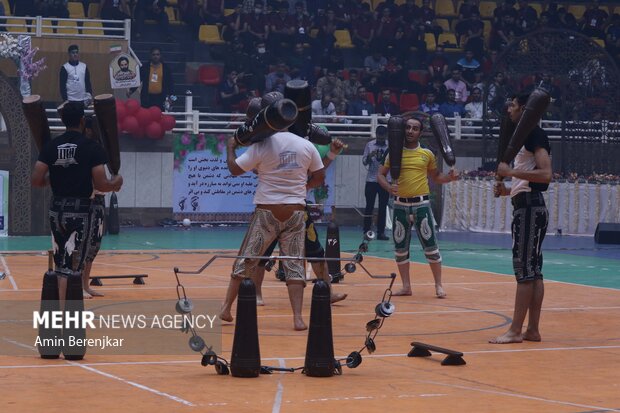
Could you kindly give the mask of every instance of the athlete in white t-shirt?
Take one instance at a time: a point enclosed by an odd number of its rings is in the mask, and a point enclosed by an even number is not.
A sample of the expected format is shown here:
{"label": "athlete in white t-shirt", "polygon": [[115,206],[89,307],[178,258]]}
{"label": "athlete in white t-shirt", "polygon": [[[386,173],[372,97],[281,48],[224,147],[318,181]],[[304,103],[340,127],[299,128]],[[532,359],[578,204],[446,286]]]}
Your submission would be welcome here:
{"label": "athlete in white t-shirt", "polygon": [[[304,218],[305,198],[308,189],[319,186],[323,183],[325,175],[324,168],[318,152],[312,143],[290,132],[278,132],[263,141],[250,146],[246,152],[237,158],[235,152],[237,145],[234,137],[229,138],[227,145],[227,165],[231,174],[237,176],[249,171],[256,170],[258,174],[258,183],[254,199],[256,208],[238,255],[262,255],[273,240],[279,239],[281,254],[289,256],[304,256],[305,225]],[[308,328],[302,318],[303,290],[305,286],[305,271],[302,260],[288,260],[283,263],[288,291],[293,311],[295,330],[304,330]],[[237,295],[242,279],[254,275],[259,259],[237,259],[234,264],[225,300],[222,306],[220,317],[223,321],[232,321],[231,308]]]}

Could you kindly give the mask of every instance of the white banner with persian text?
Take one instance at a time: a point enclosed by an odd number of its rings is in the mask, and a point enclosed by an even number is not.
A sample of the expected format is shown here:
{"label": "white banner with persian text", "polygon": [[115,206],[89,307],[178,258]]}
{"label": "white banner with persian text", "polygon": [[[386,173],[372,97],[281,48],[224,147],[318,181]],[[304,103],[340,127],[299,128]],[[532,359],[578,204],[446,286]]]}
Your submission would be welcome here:
{"label": "white banner with persian text", "polygon": [[[250,213],[254,210],[253,199],[258,179],[256,174],[248,173],[235,177],[230,174],[227,167],[225,149],[225,135],[219,136],[199,134],[193,135],[187,133],[176,137],[173,144],[174,154],[173,193],[173,212],[185,214],[226,213]],[[308,195],[308,201],[323,205],[323,211],[329,212],[334,198],[334,166],[328,168],[325,183],[322,187],[311,190]],[[237,155],[243,153],[244,149],[239,147]]]}
{"label": "white banner with persian text", "polygon": [[[613,183],[552,182],[544,196],[549,213],[548,233],[557,233],[558,229],[564,234],[593,235],[599,222],[611,222],[620,223],[620,185]],[[509,197],[494,198],[493,193],[494,179],[462,179],[443,186],[443,204],[441,229],[448,230],[482,232],[510,232],[513,209]]]}

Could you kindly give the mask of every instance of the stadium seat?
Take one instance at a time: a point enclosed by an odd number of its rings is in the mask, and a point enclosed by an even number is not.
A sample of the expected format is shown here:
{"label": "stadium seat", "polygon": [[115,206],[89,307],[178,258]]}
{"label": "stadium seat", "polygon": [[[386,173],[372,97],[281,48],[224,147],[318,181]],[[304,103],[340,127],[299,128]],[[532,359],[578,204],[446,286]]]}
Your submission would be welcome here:
{"label": "stadium seat", "polygon": [[429,76],[428,72],[424,71],[422,71],[410,70],[408,73],[408,77],[410,81],[414,81],[418,83],[423,86],[427,85],[429,81]]}
{"label": "stadium seat", "polygon": [[199,82],[205,85],[218,86],[222,81],[223,72],[223,68],[221,65],[207,64],[202,64],[199,69]]}
{"label": "stadium seat", "polygon": [[29,31],[28,27],[25,27],[24,22],[24,20],[16,19],[7,19],[7,30],[8,32],[19,33],[26,33]]}
{"label": "stadium seat", "polygon": [[449,51],[460,50],[460,49],[456,40],[454,33],[445,33],[445,32],[440,34],[438,40],[438,44],[444,46],[445,51]]}
{"label": "stadium seat", "polygon": [[57,34],[66,34],[75,35],[79,34],[77,23],[76,21],[63,21],[58,21]]}
{"label": "stadium seat", "polygon": [[166,13],[168,17],[170,25],[171,24],[178,25],[182,23],[178,20],[177,19],[175,9],[172,7],[169,6],[165,8]]}
{"label": "stadium seat", "polygon": [[445,0],[441,1],[437,1],[435,5],[435,12],[438,17],[456,17],[457,15],[454,9],[454,6],[451,0]]}
{"label": "stadium seat", "polygon": [[432,33],[425,33],[425,37],[424,38],[427,48],[428,51],[434,51],[436,48],[436,42],[435,35]]}
{"label": "stadium seat", "polygon": [[71,1],[69,2],[68,3],[69,17],[73,19],[81,19],[85,18],[84,9],[83,4],[80,2]]}
{"label": "stadium seat", "polygon": [[96,3],[91,2],[90,4],[89,2],[87,17],[90,19],[99,19],[100,5],[98,2]]}
{"label": "stadium seat", "polygon": [[481,1],[479,5],[479,9],[481,17],[484,19],[492,19],[494,10],[496,9],[498,5],[496,2],[492,1]]}
{"label": "stadium seat", "polygon": [[11,7],[10,9],[8,0],[0,0],[3,4],[4,5],[5,15],[7,16],[11,16],[12,14]]}
{"label": "stadium seat", "polygon": [[224,10],[224,15],[225,17],[230,15],[234,13],[235,9],[227,8],[225,9]]}
{"label": "stadium seat", "polygon": [[400,97],[399,105],[401,112],[405,112],[418,110],[420,105],[418,95],[414,93],[402,93]]}
{"label": "stadium seat", "polygon": [[537,13],[538,17],[540,17],[541,12],[542,14],[543,9],[542,5],[539,3],[529,3],[529,4]]}
{"label": "stadium seat", "polygon": [[204,43],[211,44],[222,44],[225,42],[221,38],[217,25],[201,25],[199,32],[199,40]]}
{"label": "stadium seat", "polygon": [[586,9],[586,5],[571,4],[570,6],[569,4],[567,11],[570,13],[578,20],[582,17]]}
{"label": "stadium seat", "polygon": [[101,22],[96,22],[86,21],[88,22],[84,22],[82,29],[82,34],[88,36],[88,35],[93,36],[103,36],[104,34],[103,27]]}
{"label": "stadium seat", "polygon": [[351,39],[350,34],[348,30],[335,30],[334,35],[336,39],[336,44],[335,42],[336,47],[341,48],[353,48],[354,46]]}
{"label": "stadium seat", "polygon": [[451,31],[450,26],[449,20],[444,18],[438,18],[440,19],[436,19],[436,21],[437,25],[441,27],[443,30],[443,31],[447,32]]}
{"label": "stadium seat", "polygon": [[42,33],[54,33],[54,27],[51,19],[42,19]]}
{"label": "stadium seat", "polygon": [[600,47],[605,48],[605,41],[603,39],[597,38],[592,38],[593,41],[600,46]]}

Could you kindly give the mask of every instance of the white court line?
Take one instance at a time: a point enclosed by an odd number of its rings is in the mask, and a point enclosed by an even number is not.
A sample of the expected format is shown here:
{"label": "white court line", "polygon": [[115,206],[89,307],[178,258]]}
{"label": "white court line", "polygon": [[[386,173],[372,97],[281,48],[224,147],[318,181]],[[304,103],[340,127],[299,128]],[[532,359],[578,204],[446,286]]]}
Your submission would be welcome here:
{"label": "white court line", "polygon": [[490,394],[510,397],[544,402],[548,403],[557,404],[582,408],[592,409],[613,412],[620,412],[620,410],[604,407],[587,405],[583,404],[570,402],[527,395],[502,391],[490,390],[480,388],[461,385],[445,383],[428,380],[414,380],[417,382],[427,384],[432,384],[447,387]]}
{"label": "white court line", "polygon": [[[464,355],[478,354],[478,355],[502,353],[522,353],[546,351],[576,351],[599,350],[620,349],[620,344],[613,346],[591,346],[569,347],[557,347],[541,348],[519,349],[489,350],[465,351]],[[87,363],[77,364],[77,366],[109,366],[132,365],[166,365],[189,364],[197,364],[198,362],[194,360],[170,360],[171,361],[115,362],[107,362]],[[71,365],[12,365],[0,366],[0,369],[18,369],[57,368],[72,367]],[[389,354],[380,354],[364,355],[363,357],[376,359],[400,357],[407,358],[407,353],[393,353]],[[305,357],[287,357],[283,358],[260,358],[264,361],[278,361],[283,360],[288,361],[305,360]],[[335,356],[336,359],[346,358],[346,355]]]}
{"label": "white court line", "polygon": [[195,404],[176,396],[163,392],[154,389],[144,385],[128,380],[122,378],[99,370],[89,366],[69,361],[66,361],[67,363],[84,369],[95,373],[121,382],[138,388],[155,394],[169,399],[187,406],[193,407],[197,406]]}
{"label": "white court line", "polygon": [[2,265],[4,269],[4,271],[8,279],[11,284],[14,291],[17,291],[18,289],[17,285],[12,275],[11,274],[10,270],[3,255],[0,255],[0,262]]}
{"label": "white court line", "polygon": [[[120,381],[124,383],[169,399],[194,408],[196,405],[179,397],[162,392],[141,384],[128,380],[122,378],[99,370],[86,364],[82,364],[74,362],[64,359],[65,365],[82,368],[84,369],[112,379]],[[4,340],[20,347],[26,348],[36,352],[35,347],[7,339]],[[0,366],[1,368],[5,366]]]}
{"label": "white court line", "polygon": [[[284,389],[281,378],[278,379],[277,391],[275,396],[274,403],[272,409],[272,413],[279,413],[281,408],[283,392]],[[286,367],[286,363],[284,359],[283,358],[279,358],[278,360],[280,369],[281,368],[285,368]],[[279,372],[282,374],[285,372]]]}

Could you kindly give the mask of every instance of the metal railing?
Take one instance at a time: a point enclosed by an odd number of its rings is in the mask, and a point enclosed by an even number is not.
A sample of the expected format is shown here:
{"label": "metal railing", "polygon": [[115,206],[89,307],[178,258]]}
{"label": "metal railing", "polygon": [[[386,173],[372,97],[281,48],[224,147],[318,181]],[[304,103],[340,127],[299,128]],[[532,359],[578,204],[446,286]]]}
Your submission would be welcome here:
{"label": "metal railing", "polygon": [[36,37],[57,37],[90,38],[117,39],[130,40],[131,30],[131,20],[112,20],[86,19],[68,19],[38,16],[34,17],[8,16],[4,16],[0,21],[0,27],[3,27],[9,34],[24,35],[30,35]]}
{"label": "metal railing", "polygon": [[[193,96],[188,94],[185,98],[185,110],[180,112],[165,112],[175,118],[177,126],[173,129],[173,133],[180,133],[187,132],[195,134],[199,133],[232,134],[245,120],[245,113],[231,113],[199,112],[193,108]],[[360,138],[375,138],[376,127],[380,124],[386,124],[389,118],[381,115],[374,114],[367,116],[333,116],[325,117],[313,116],[313,122],[326,126],[332,136]],[[482,139],[484,134],[484,119],[479,119],[456,117],[446,118],[453,139]],[[603,120],[598,122],[588,121],[589,129],[583,133],[589,138],[598,139],[604,142],[608,140],[620,141],[620,123]],[[551,140],[560,140],[562,136],[562,121],[556,120],[542,120],[540,124],[545,130]],[[47,109],[49,123],[51,131],[60,131],[65,130],[55,109]],[[499,131],[499,123],[496,119],[491,122],[487,121],[487,133],[497,138]],[[582,125],[580,121],[566,121],[565,129]]]}

